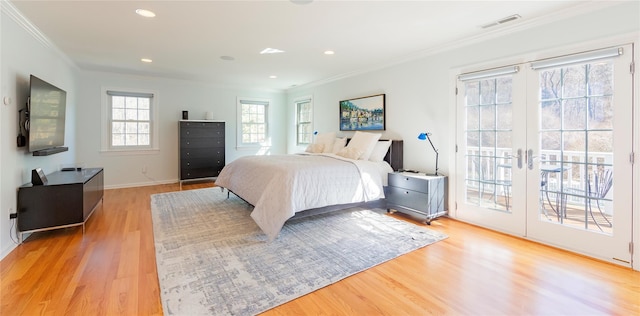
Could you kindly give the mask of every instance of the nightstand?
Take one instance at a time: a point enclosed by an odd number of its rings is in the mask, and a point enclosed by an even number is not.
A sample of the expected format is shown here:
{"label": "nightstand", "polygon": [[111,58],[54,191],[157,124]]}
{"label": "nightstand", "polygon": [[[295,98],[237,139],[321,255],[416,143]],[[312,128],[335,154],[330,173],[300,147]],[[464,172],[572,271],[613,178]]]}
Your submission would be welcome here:
{"label": "nightstand", "polygon": [[421,216],[426,216],[425,223],[430,224],[431,220],[447,213],[447,176],[439,176],[427,175],[423,173],[400,172],[388,173],[388,185],[385,189],[386,203],[388,213],[393,210],[402,212],[415,213]]}

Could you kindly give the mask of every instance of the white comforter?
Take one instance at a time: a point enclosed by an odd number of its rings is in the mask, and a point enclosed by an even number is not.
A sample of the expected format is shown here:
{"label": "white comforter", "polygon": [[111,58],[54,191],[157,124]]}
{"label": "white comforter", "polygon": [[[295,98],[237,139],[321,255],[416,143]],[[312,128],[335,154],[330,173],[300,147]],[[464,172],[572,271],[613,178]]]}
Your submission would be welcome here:
{"label": "white comforter", "polygon": [[216,185],[226,188],[242,198],[254,206],[251,216],[271,241],[276,237],[287,219],[299,211],[332,205],[369,201],[384,198],[383,185],[386,185],[387,175],[392,169],[388,163],[347,159],[333,154],[299,154],[295,155],[248,156],[237,159],[226,165],[217,178]]}

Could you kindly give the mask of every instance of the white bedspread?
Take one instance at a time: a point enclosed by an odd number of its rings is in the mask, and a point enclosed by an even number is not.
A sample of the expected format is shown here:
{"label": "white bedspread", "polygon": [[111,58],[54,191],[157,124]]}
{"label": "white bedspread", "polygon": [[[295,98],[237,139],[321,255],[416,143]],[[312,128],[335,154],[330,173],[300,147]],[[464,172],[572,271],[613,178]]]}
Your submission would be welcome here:
{"label": "white bedspread", "polygon": [[385,162],[376,162],[348,159],[332,154],[299,154],[295,155],[248,156],[237,159],[226,165],[217,178],[216,185],[226,188],[242,198],[254,206],[251,216],[271,241],[276,237],[287,219],[293,216],[295,212],[332,205],[369,201],[384,198],[383,185],[386,185],[387,175],[393,169]]}

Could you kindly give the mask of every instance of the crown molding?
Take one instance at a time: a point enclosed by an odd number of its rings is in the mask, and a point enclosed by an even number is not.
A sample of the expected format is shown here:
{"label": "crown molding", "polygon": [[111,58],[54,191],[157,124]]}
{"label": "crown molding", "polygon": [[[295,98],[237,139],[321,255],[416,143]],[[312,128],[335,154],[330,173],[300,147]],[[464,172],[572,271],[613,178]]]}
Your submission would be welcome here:
{"label": "crown molding", "polygon": [[45,35],[30,21],[8,0],[0,0],[0,12],[12,20],[30,35],[38,42],[46,48],[52,51],[60,57],[68,64],[74,68],[78,68],[76,64]]}
{"label": "crown molding", "polygon": [[326,84],[340,80],[410,62],[455,49],[479,43],[480,42],[504,36],[573,17],[608,8],[628,2],[633,2],[633,0],[623,0],[621,1],[590,1],[586,2],[547,14],[546,15],[528,20],[522,19],[512,25],[506,24],[502,26],[498,26],[494,29],[485,29],[487,32],[458,39],[399,58],[391,62],[384,63],[323,79],[300,85],[286,89],[287,92],[293,92],[302,89],[310,88]]}

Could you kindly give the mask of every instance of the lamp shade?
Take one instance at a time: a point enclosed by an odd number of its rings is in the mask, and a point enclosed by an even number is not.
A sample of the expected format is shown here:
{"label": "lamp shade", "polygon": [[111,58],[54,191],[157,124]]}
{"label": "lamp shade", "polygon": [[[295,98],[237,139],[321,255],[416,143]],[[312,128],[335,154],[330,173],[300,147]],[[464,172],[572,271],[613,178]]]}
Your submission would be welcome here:
{"label": "lamp shade", "polygon": [[434,176],[438,176],[438,158],[439,154],[438,151],[433,144],[429,136],[431,136],[431,133],[427,132],[423,132],[418,135],[418,139],[421,140],[428,140],[430,144],[436,155],[436,163]]}

